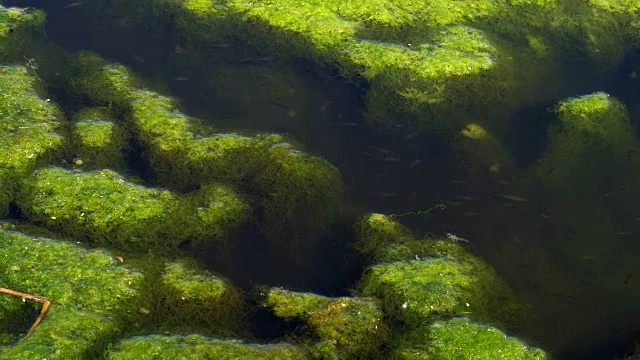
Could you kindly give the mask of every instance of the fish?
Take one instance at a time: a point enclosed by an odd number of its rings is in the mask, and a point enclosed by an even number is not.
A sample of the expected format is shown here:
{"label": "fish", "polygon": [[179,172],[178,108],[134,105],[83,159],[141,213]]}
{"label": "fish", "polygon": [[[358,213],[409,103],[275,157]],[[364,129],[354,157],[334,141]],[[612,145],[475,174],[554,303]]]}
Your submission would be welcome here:
{"label": "fish", "polygon": [[495,194],[493,195],[507,200],[508,200],[516,202],[528,202],[528,199],[519,196],[507,194]]}
{"label": "fish", "polygon": [[461,200],[472,201],[476,201],[480,199],[476,197],[472,197],[463,195],[453,195],[457,198]]}
{"label": "fish", "polygon": [[83,5],[83,3],[82,1],[78,1],[76,2],[70,3],[63,7],[63,9],[67,9],[75,7],[82,5]]}
{"label": "fish", "polygon": [[446,238],[454,242],[459,242],[459,241],[467,243],[471,243],[471,241],[467,239],[460,237],[451,233],[446,233]]}

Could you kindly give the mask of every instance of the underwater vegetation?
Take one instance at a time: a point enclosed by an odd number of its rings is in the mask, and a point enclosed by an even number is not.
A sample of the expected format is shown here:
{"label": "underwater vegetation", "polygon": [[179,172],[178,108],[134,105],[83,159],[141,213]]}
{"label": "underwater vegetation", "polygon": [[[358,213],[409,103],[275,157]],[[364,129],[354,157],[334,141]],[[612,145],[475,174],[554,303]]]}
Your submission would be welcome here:
{"label": "underwater vegetation", "polygon": [[[367,264],[347,294],[323,294],[271,284],[252,284],[248,292],[201,259],[221,259],[240,267],[232,254],[250,243],[287,263],[306,263],[300,256],[318,248],[338,251],[330,239],[332,226],[345,218],[343,177],[336,165],[309,151],[289,133],[223,130],[215,120],[193,117],[167,89],[166,81],[185,82],[187,77],[162,75],[147,77],[128,64],[88,50],[66,51],[46,40],[44,10],[0,7],[0,217],[0,286],[48,298],[52,307],[32,336],[24,336],[37,316],[39,305],[0,295],[0,357],[14,359],[153,359],[159,357],[181,359],[455,359],[549,359],[554,355],[510,334],[531,314],[501,276],[479,256],[471,254],[461,237],[416,236],[394,216],[367,212],[346,218],[355,222],[345,258],[355,253]],[[502,185],[511,190],[530,190],[527,196],[505,191],[493,194],[506,202],[540,204],[549,197],[581,199],[581,210],[566,209],[562,204],[545,208],[543,219],[571,223],[587,208],[600,227],[620,234],[617,223],[639,210],[633,199],[619,189],[638,186],[638,142],[629,112],[622,100],[602,91],[557,98],[571,89],[567,58],[580,59],[578,67],[615,67],[627,59],[640,40],[639,5],[632,1],[489,0],[469,1],[321,1],[112,0],[66,4],[64,8],[109,15],[124,30],[168,28],[169,59],[203,64],[216,50],[233,57],[230,67],[219,66],[222,75],[207,85],[223,93],[231,78],[277,77],[260,66],[261,62],[305,59],[317,73],[347,81],[363,91],[365,120],[372,128],[407,139],[434,132],[446,137],[453,152],[474,170],[464,181],[475,187]],[[546,145],[535,165],[520,168],[504,141],[511,115],[523,105],[556,102]],[[248,322],[261,310],[288,330],[276,339],[263,340],[252,335]],[[585,249],[604,252],[603,234],[593,230],[590,235],[562,243],[566,254]],[[270,100],[290,121],[300,121],[297,108]],[[337,119],[337,126],[358,127],[351,119]],[[278,79],[284,93],[298,90]],[[372,148],[396,162],[386,149]],[[330,264],[317,277],[331,276]]]}

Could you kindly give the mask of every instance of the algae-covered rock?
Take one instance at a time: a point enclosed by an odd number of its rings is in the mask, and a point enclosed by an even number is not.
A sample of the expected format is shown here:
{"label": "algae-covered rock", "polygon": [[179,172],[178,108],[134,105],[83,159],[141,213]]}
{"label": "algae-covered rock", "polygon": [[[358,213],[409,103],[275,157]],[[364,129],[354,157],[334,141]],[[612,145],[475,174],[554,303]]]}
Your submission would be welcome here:
{"label": "algae-covered rock", "polygon": [[393,352],[393,359],[402,360],[410,360],[427,359],[434,360],[467,359],[490,360],[497,359],[530,360],[544,360],[550,358],[544,351],[530,346],[515,338],[509,337],[499,330],[490,326],[474,323],[465,318],[456,318],[450,320],[433,322],[429,324],[425,324],[405,335],[398,341],[399,347]]}
{"label": "algae-covered rock", "polygon": [[461,132],[454,145],[455,148],[464,160],[467,167],[475,169],[472,181],[476,183],[488,180],[495,179],[513,168],[513,161],[501,142],[481,125],[477,124],[468,124]]}
{"label": "algae-covered rock", "polygon": [[359,290],[361,294],[379,298],[383,303],[386,313],[392,318],[413,327],[441,316],[465,316],[502,325],[513,323],[521,311],[511,291],[495,271],[480,259],[467,252],[458,244],[446,241],[426,239],[419,240],[412,236],[407,229],[394,220],[380,214],[371,214],[363,218],[357,227],[358,241],[356,245],[375,260],[373,265],[366,270],[361,281]]}
{"label": "algae-covered rock", "polygon": [[[171,189],[182,191],[194,190],[211,182],[220,181],[237,184],[238,190],[249,194],[251,203],[256,207],[261,228],[269,238],[282,242],[281,248],[290,249],[292,237],[314,237],[334,220],[341,207],[342,185],[339,171],[330,163],[322,159],[300,151],[281,136],[266,134],[247,136],[231,133],[215,133],[210,129],[205,131],[200,121],[183,114],[174,99],[138,87],[138,82],[128,69],[116,64],[109,65],[95,55],[83,53],[78,56],[82,65],[77,88],[91,99],[104,105],[114,101],[126,110],[126,120],[147,152],[148,160],[158,183]],[[102,93],[101,88],[109,89]]]}
{"label": "algae-covered rock", "polygon": [[638,174],[637,157],[640,152],[640,146],[633,133],[625,107],[619,101],[604,93],[596,93],[589,95],[565,100],[558,105],[557,110],[560,122],[549,130],[549,144],[541,161],[536,168],[536,175],[548,186],[555,188],[570,189],[577,192],[597,192],[610,189],[617,179],[627,179],[632,174]]}
{"label": "algae-covered rock", "polygon": [[69,359],[93,359],[101,357],[105,346],[119,337],[123,332],[123,326],[112,318],[92,312],[75,309],[62,308],[58,309],[53,304],[53,309],[48,312],[44,321],[38,326],[36,333],[28,338],[19,342],[12,346],[0,348],[0,357],[7,359],[23,360],[40,359],[62,360]]}
{"label": "algae-covered rock", "polygon": [[163,294],[162,309],[164,318],[162,327],[168,331],[174,332],[179,331],[183,332],[192,329],[205,328],[212,332],[218,331],[227,331],[241,328],[241,319],[242,299],[239,292],[226,280],[198,267],[194,261],[187,259],[183,259],[167,264],[161,277],[162,285],[164,289]]}
{"label": "algae-covered rock", "polygon": [[[89,358],[98,356],[106,341],[112,341],[116,335],[123,332],[123,323],[137,319],[141,293],[142,275],[127,269],[113,256],[101,250],[86,250],[70,243],[41,238],[34,238],[15,232],[0,230],[0,280],[4,287],[45,297],[53,303],[44,320],[32,336],[11,346],[0,349],[0,357],[15,359],[49,358],[56,359]],[[35,318],[32,312],[27,324],[23,324],[20,333],[24,334]],[[23,306],[33,306],[28,302],[22,302]],[[3,319],[0,323],[6,325],[8,319]]]}
{"label": "algae-covered rock", "polygon": [[430,257],[438,258],[443,257],[470,258],[471,256],[462,246],[450,240],[428,239],[417,239],[410,230],[391,217],[383,214],[375,213],[363,216],[356,226],[357,241],[355,247],[371,258],[373,263],[386,263]]}
{"label": "algae-covered rock", "polygon": [[35,33],[42,34],[45,26],[46,16],[43,11],[32,8],[20,8],[12,7],[8,8],[0,5],[0,61],[13,61],[16,59],[24,59],[24,54],[22,50],[31,39]]}
{"label": "algae-covered rock", "polygon": [[74,148],[73,159],[73,166],[86,169],[97,169],[110,168],[114,170],[119,170],[124,169],[123,149],[126,147],[126,132],[111,117],[106,110],[99,108],[90,108],[82,110],[75,114],[71,141]]}
{"label": "algae-covered rock", "polygon": [[379,352],[381,345],[388,339],[389,331],[386,325],[382,320],[383,313],[374,299],[350,297],[330,298],[314,294],[293,292],[277,288],[273,288],[268,292],[265,305],[271,308],[277,316],[287,320],[299,320],[305,323],[315,336],[325,341],[315,346],[313,352],[322,353],[322,349],[330,353],[334,351],[342,358],[370,358]]}
{"label": "algae-covered rock", "polygon": [[40,87],[36,80],[24,66],[4,66],[0,72],[0,203],[0,215],[5,216],[8,212],[8,204],[13,198],[17,183],[38,165],[49,162],[61,154],[64,139],[55,132],[60,128],[62,117],[60,110],[54,105],[42,98],[39,94]]}
{"label": "algae-covered rock", "polygon": [[[72,172],[56,168],[39,169],[24,183],[17,201],[18,205],[30,221],[61,232],[77,239],[101,245],[146,252],[152,249],[160,251],[174,249],[188,239],[206,236],[203,231],[220,224],[213,222],[202,224],[196,215],[196,209],[190,208],[176,195],[166,190],[152,189],[126,182],[123,177],[110,170],[103,170],[87,173]],[[225,208],[213,207],[219,211],[224,212]],[[224,229],[217,232],[225,233]]]}
{"label": "algae-covered rock", "polygon": [[133,98],[133,92],[142,82],[133,72],[124,65],[112,63],[94,53],[85,51],[77,53],[71,64],[71,76],[69,87],[70,92],[88,97],[93,101],[99,104],[115,106],[120,109],[125,108]]}
{"label": "algae-covered rock", "polygon": [[[267,152],[266,169],[255,177],[255,184],[265,196],[260,199],[260,206],[264,212],[265,230],[268,236],[274,239],[287,235],[291,239],[306,239],[317,234],[328,226],[339,214],[341,210],[342,188],[342,180],[339,170],[329,162],[321,158],[310,155],[295,149],[288,143],[280,143],[269,147]],[[289,244],[285,243],[284,246],[296,249],[304,244]]]}
{"label": "algae-covered rock", "polygon": [[192,238],[190,244],[197,248],[205,248],[211,244],[211,239],[215,239],[219,242],[225,242],[232,235],[235,230],[249,221],[251,214],[251,209],[245,198],[232,188],[221,183],[210,183],[197,190],[184,196],[185,203],[191,208],[195,209],[199,231],[202,236]]}
{"label": "algae-covered rock", "polygon": [[197,335],[181,336],[169,336],[151,335],[127,339],[114,346],[108,353],[106,358],[111,360],[126,359],[134,359],[143,360],[158,359],[159,355],[162,359],[195,360],[218,359],[223,360],[248,359],[257,359],[303,360],[307,358],[304,351],[300,348],[286,343],[264,345],[244,343],[240,341],[211,339]]}

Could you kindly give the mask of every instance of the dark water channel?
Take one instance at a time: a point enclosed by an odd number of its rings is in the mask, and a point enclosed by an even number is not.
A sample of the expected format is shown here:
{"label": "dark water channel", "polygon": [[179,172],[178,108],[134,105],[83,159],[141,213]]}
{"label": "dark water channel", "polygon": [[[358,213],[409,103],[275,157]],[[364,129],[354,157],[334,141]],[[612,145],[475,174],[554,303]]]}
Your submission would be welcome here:
{"label": "dark water channel", "polygon": [[[548,350],[560,359],[611,359],[633,348],[633,338],[640,338],[640,257],[640,225],[615,219],[600,226],[611,214],[605,205],[595,209],[578,199],[562,199],[541,193],[535,183],[512,187],[514,174],[506,175],[501,184],[487,187],[470,187],[466,180],[471,169],[451,148],[449,138],[435,135],[383,135],[368,127],[363,114],[366,85],[340,79],[326,80],[330,70],[317,68],[301,60],[282,62],[271,60],[242,61],[243,44],[220,44],[219,48],[198,52],[183,46],[168,29],[136,26],[121,28],[118,20],[104,13],[94,13],[86,6],[65,7],[65,2],[5,1],[5,5],[44,7],[48,14],[47,35],[53,43],[69,51],[90,50],[129,66],[170,95],[179,99],[185,113],[204,119],[222,131],[263,131],[289,134],[308,151],[323,157],[340,168],[344,180],[348,205],[344,221],[327,234],[327,248],[309,255],[303,270],[297,272],[258,251],[246,251],[238,260],[249,265],[228,276],[253,283],[264,283],[334,295],[344,294],[355,285],[363,264],[349,253],[348,243],[352,238],[351,221],[365,212],[408,214],[397,218],[420,235],[452,233],[470,240],[469,249],[495,267],[531,311],[529,319],[516,334]],[[548,104],[531,104],[514,115],[506,142],[523,169],[537,161],[544,147],[547,127],[555,120]],[[634,122],[639,119],[637,101],[640,91],[623,81],[626,69],[619,69],[591,81],[582,79],[575,91],[562,97],[606,91],[627,104]],[[495,195],[518,189],[517,195],[529,201],[515,202]]]}

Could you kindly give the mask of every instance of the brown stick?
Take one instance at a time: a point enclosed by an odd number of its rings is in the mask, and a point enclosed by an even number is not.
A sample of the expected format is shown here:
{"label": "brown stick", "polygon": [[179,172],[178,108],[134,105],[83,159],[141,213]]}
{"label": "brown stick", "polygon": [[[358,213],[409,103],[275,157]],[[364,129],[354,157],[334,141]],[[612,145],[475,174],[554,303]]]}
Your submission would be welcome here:
{"label": "brown stick", "polygon": [[44,304],[43,305],[40,312],[40,313],[26,335],[26,337],[31,336],[34,332],[37,326],[41,323],[48,311],[51,305],[51,301],[49,301],[46,297],[35,295],[28,294],[12,290],[5,288],[0,288],[0,293],[22,298],[24,300],[28,300]]}

